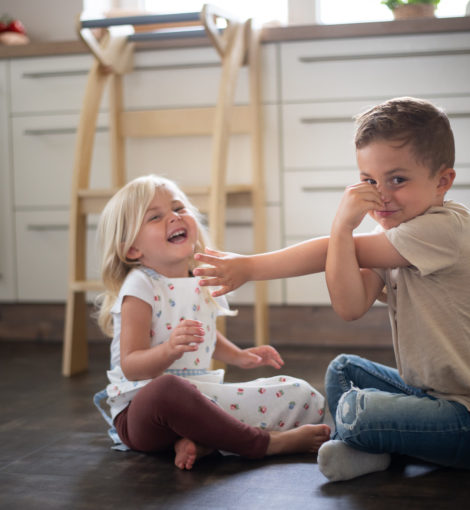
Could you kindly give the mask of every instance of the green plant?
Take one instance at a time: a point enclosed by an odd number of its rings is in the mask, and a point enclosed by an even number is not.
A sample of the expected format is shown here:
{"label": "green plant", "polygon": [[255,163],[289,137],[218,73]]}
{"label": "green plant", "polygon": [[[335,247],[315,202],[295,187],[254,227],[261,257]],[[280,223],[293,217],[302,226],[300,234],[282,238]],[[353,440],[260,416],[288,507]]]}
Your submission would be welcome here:
{"label": "green plant", "polygon": [[393,10],[397,7],[402,5],[413,4],[431,4],[435,6],[439,4],[440,0],[382,0],[382,4],[386,5],[389,9]]}

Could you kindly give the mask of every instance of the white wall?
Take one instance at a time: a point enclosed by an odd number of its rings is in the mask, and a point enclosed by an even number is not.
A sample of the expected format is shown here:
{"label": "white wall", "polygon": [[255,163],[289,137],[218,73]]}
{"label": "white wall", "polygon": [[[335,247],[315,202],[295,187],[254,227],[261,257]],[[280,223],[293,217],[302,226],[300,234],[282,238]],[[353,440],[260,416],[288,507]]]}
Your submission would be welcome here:
{"label": "white wall", "polygon": [[22,21],[26,28],[28,35],[32,42],[47,41],[72,40],[77,38],[75,23],[76,18],[82,11],[83,0],[0,0],[0,15],[7,14]]}

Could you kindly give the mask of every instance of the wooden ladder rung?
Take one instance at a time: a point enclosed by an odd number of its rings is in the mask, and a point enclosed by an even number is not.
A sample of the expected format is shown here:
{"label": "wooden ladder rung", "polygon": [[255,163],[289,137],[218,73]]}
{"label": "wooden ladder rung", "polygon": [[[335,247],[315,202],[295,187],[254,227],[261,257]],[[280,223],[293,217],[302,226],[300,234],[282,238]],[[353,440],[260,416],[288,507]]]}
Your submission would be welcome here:
{"label": "wooden ladder rung", "polygon": [[[201,107],[203,108],[170,109],[135,111],[123,111],[120,115],[120,122],[123,136],[131,138],[137,138],[169,136],[206,136],[213,135],[216,111],[216,107]],[[231,106],[231,113],[230,130],[232,134],[250,134],[253,128],[251,107],[244,105]]]}
{"label": "wooden ladder rung", "polygon": [[[84,215],[91,214],[99,214],[109,200],[117,191],[117,189],[82,189],[78,191],[79,207],[80,214]],[[232,206],[250,204],[249,196],[253,191],[253,186],[250,184],[235,184],[226,186],[227,204]],[[201,212],[206,213],[208,209],[208,200],[210,193],[210,186],[193,186],[191,187],[183,187],[183,189],[193,203]]]}
{"label": "wooden ladder rung", "polygon": [[112,196],[116,193],[117,189],[80,189],[77,194],[79,202],[79,212],[84,215],[89,214],[97,214],[101,212],[106,204]]}

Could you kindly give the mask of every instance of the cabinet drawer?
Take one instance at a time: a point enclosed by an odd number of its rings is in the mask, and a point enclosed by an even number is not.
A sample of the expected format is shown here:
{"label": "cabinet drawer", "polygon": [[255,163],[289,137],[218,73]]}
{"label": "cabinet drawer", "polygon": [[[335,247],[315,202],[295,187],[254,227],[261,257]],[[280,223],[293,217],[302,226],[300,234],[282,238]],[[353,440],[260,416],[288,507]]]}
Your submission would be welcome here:
{"label": "cabinet drawer", "polygon": [[[29,117],[18,117],[13,119],[13,148],[15,199],[16,208],[41,206],[48,207],[64,207],[69,206],[76,140],[76,130],[80,117],[76,115],[64,115]],[[95,138],[95,148],[92,161],[91,182],[93,187],[109,187],[110,180],[109,151],[109,138],[107,132],[99,131]],[[98,127],[106,129],[107,119],[103,113],[98,119]]]}
{"label": "cabinet drawer", "polygon": [[331,303],[325,279],[324,273],[317,273],[319,274],[308,275],[286,279],[286,303],[289,305],[308,305],[312,306],[319,305],[330,305]]}
{"label": "cabinet drawer", "polygon": [[349,102],[283,105],[282,113],[284,165],[286,169],[294,169],[307,168],[324,169],[338,167],[355,168],[356,163],[354,143],[354,115],[373,105],[366,102],[351,101]]}
{"label": "cabinet drawer", "polygon": [[[252,218],[252,213],[251,209],[245,208],[227,208],[226,251],[247,254],[254,254]],[[273,251],[281,248],[281,234],[279,226],[281,221],[280,206],[268,206],[266,209],[267,230],[266,235],[267,251]],[[254,304],[254,282],[249,282],[233,292],[228,296],[229,302],[237,304]],[[282,284],[281,280],[273,280],[268,283],[268,299],[270,304],[280,304],[282,301]]]}
{"label": "cabinet drawer", "polygon": [[64,56],[20,59],[11,61],[11,102],[13,114],[43,112],[49,113],[58,112],[77,112],[81,110],[88,72],[93,62],[91,55]]}
{"label": "cabinet drawer", "polygon": [[[357,171],[349,170],[330,170],[328,171],[306,171],[286,172],[284,176],[284,219],[286,239],[307,238],[328,235],[338,206],[346,186],[359,180]],[[368,215],[358,228],[356,232],[369,232],[377,225]]]}
{"label": "cabinet drawer", "polygon": [[[207,48],[179,49],[155,51],[144,51],[135,53],[134,71],[125,76],[124,88],[125,106],[130,109],[140,109],[214,105],[217,101],[221,76],[221,60],[214,48]],[[274,102],[277,98],[276,71],[276,45],[264,45],[262,49],[261,57],[262,61],[262,102]],[[249,84],[247,68],[243,67],[240,72],[237,82],[235,99],[236,103],[247,103],[249,96]]]}
{"label": "cabinet drawer", "polygon": [[[330,300],[326,283],[324,272],[315,274],[307,275],[298,277],[288,278],[285,280],[286,290],[286,304],[291,305],[330,305]],[[305,238],[290,238],[285,245],[288,246],[304,241]]]}
{"label": "cabinet drawer", "polygon": [[[364,111],[380,102],[372,99],[357,101],[346,101],[283,105],[282,111],[284,167],[288,169],[315,169],[356,168],[356,162],[354,142],[355,125],[354,117]],[[445,96],[427,98],[434,104],[444,109],[448,116],[454,133],[456,149],[456,164],[469,167],[470,157],[470,146],[467,141],[470,130],[470,96],[466,96],[452,97]]]}
{"label": "cabinet drawer", "polygon": [[[16,212],[16,236],[18,287],[18,301],[57,302],[65,301],[67,293],[68,255],[68,213],[63,211],[38,211],[34,212]],[[97,278],[99,265],[95,245],[96,229],[91,226],[88,232],[87,262],[88,278]],[[96,225],[97,219],[91,216],[90,225]]]}
{"label": "cabinet drawer", "polygon": [[[129,180],[145,173],[155,173],[164,175],[185,186],[207,185],[210,180],[212,145],[212,136],[186,136],[184,137],[169,137],[134,139],[127,139],[126,162]],[[264,167],[266,198],[268,202],[280,202],[279,178],[278,143],[278,123],[276,106],[268,105],[263,108],[264,120]],[[228,155],[227,182],[231,184],[241,184],[251,182],[252,169],[250,139],[249,135],[231,135]]]}
{"label": "cabinet drawer", "polygon": [[281,44],[281,67],[283,101],[360,99],[366,97],[385,98],[405,95],[423,97],[441,94],[464,94],[468,92],[468,84],[470,80],[470,41],[467,34],[443,34],[343,39]]}

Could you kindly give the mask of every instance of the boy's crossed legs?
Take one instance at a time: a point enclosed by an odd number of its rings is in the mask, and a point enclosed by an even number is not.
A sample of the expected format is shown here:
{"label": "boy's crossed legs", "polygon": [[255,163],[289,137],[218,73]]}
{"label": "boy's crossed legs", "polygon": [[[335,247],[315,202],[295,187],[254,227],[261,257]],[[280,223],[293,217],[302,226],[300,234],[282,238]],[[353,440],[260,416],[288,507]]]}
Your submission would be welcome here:
{"label": "boy's crossed legs", "polygon": [[395,453],[407,455],[442,465],[470,469],[470,412],[461,404],[430,396],[421,390],[407,385],[400,377],[397,370],[351,355],[339,355],[329,366],[326,377],[326,392],[329,406],[336,423],[336,431],[332,441],[327,442],[320,448],[318,461],[321,471],[332,481],[345,480],[371,472],[386,469],[390,462],[390,454]]}

